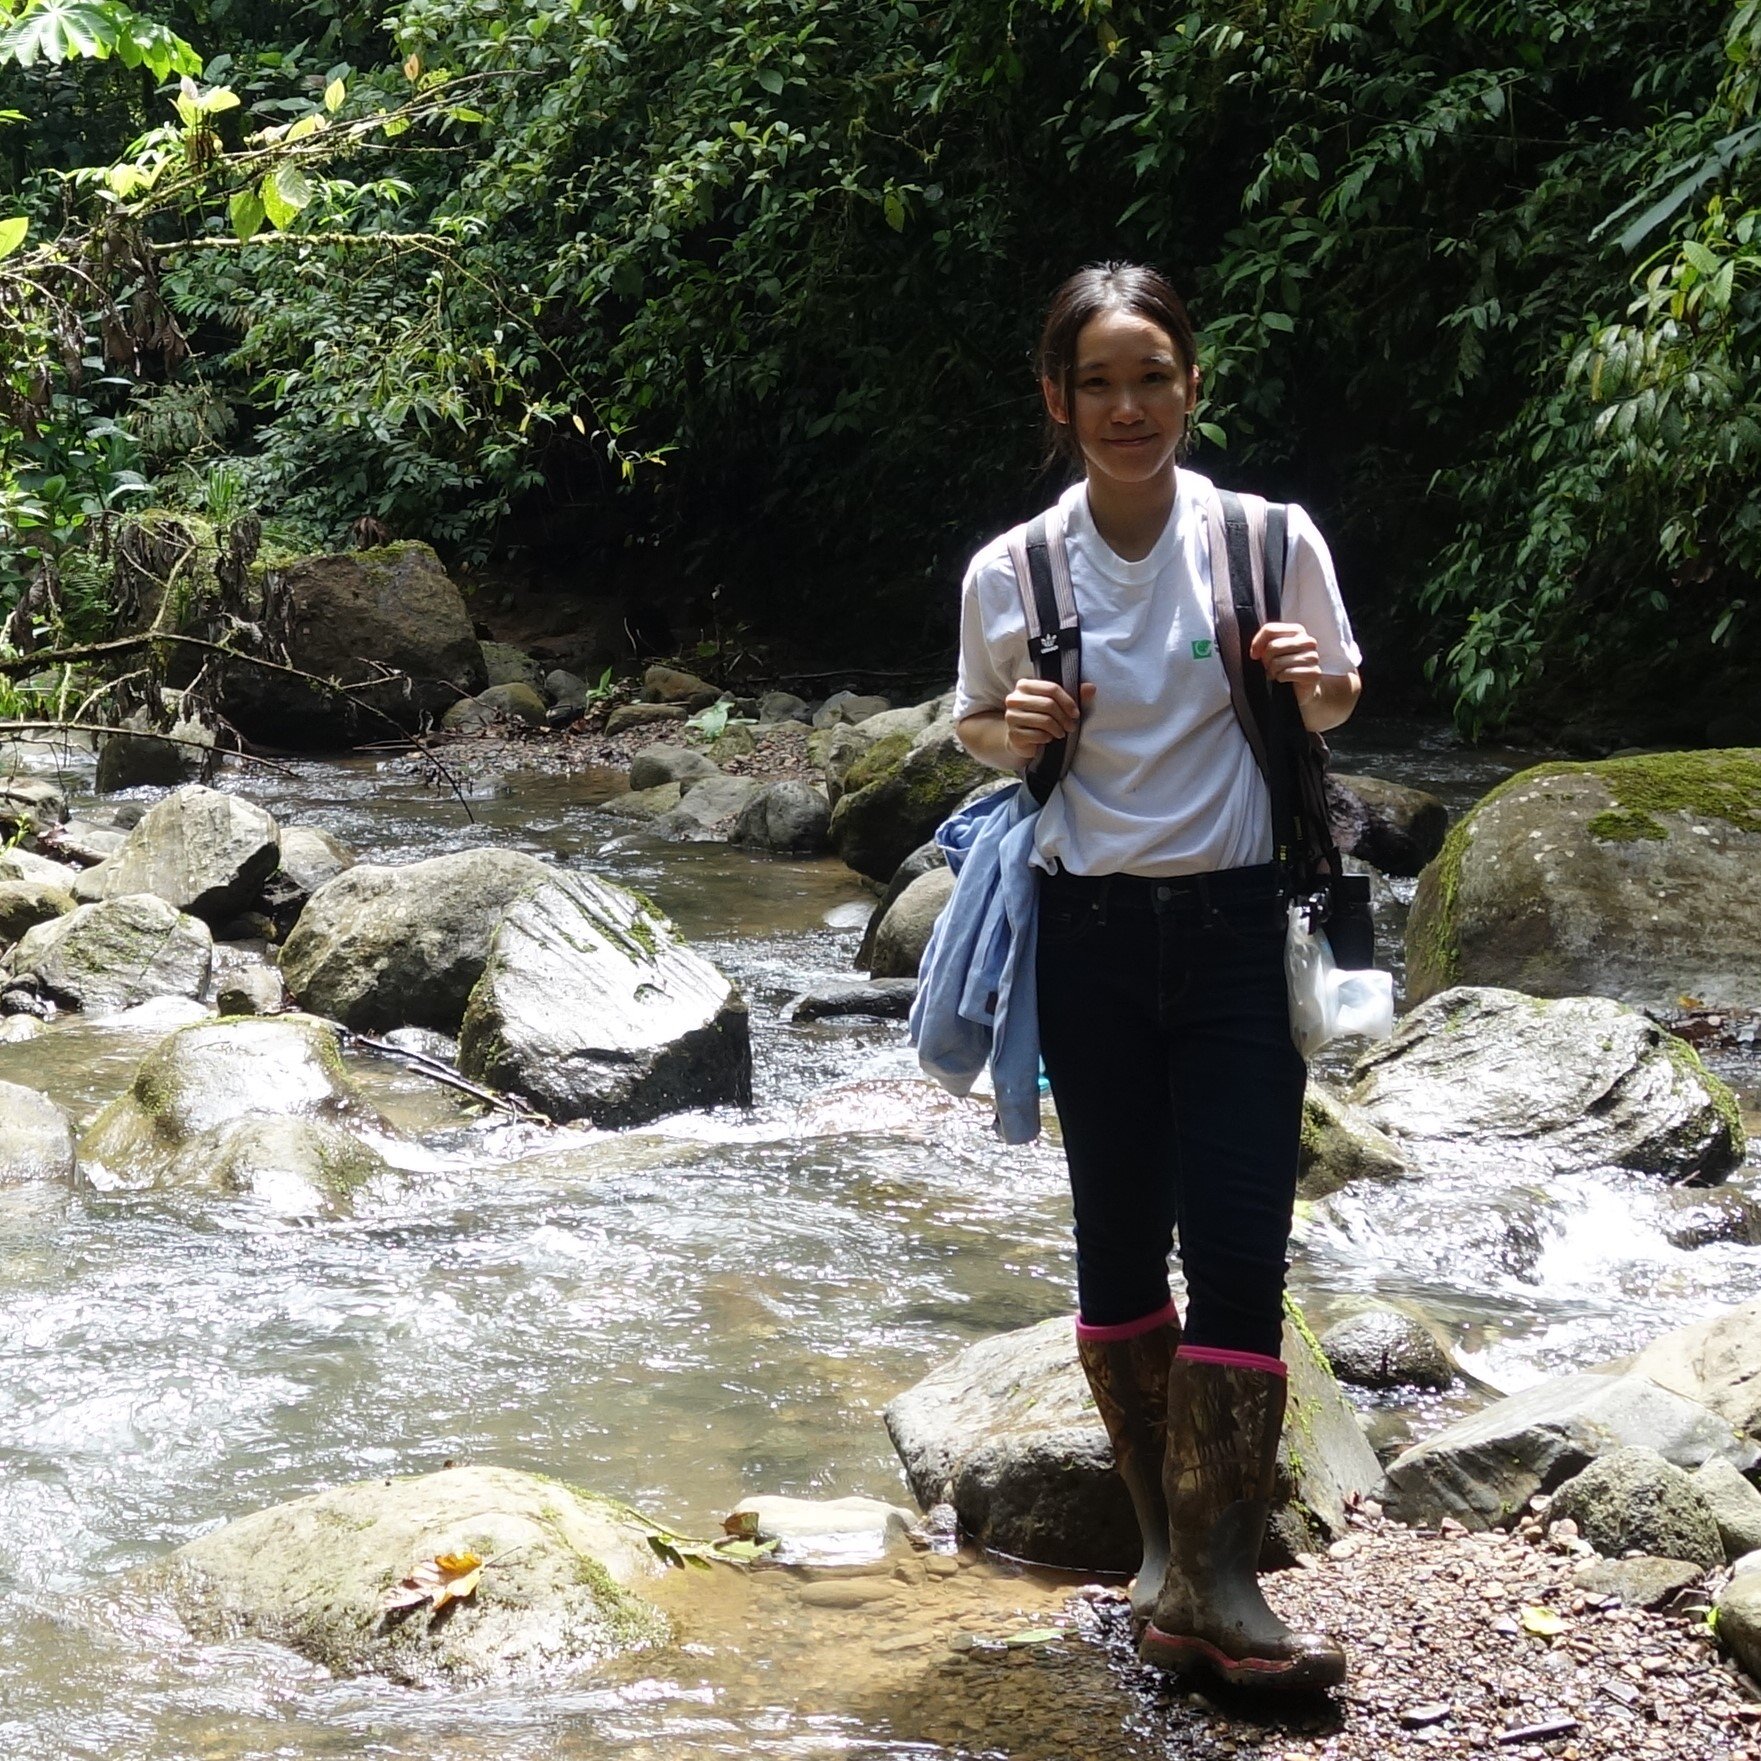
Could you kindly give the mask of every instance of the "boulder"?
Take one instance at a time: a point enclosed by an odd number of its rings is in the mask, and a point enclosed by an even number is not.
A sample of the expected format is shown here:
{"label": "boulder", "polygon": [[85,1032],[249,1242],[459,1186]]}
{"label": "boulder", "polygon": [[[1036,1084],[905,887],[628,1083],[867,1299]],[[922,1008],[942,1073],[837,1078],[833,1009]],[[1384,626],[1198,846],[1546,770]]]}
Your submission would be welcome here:
{"label": "boulder", "polygon": [[1738,1571],[1716,1600],[1714,1626],[1719,1642],[1754,1681],[1761,1684],[1761,1564]]}
{"label": "boulder", "polygon": [[1612,1596],[1629,1609],[1659,1610],[1704,1578],[1704,1569],[1690,1561],[1648,1556],[1616,1560],[1597,1558],[1586,1560],[1572,1570],[1573,1587],[1583,1594],[1600,1598]]}
{"label": "boulder", "polygon": [[520,681],[493,685],[476,696],[475,702],[496,717],[530,725],[542,725],[546,720],[548,705],[533,684]]}
{"label": "boulder", "polygon": [[1409,1523],[1430,1523],[1449,1516],[1476,1530],[1504,1525],[1521,1514],[1534,1494],[1550,1491],[1600,1457],[1626,1445],[1648,1447],[1679,1467],[1690,1470],[1720,1456],[1746,1471],[1761,1455],[1710,1408],[1662,1388],[1644,1375],[1582,1372],[1551,1380],[1498,1401],[1405,1450],[1387,1469],[1392,1515]]}
{"label": "boulder", "polygon": [[682,791],[678,805],[654,818],[653,829],[661,835],[680,841],[726,841],[732,834],[744,810],[765,785],[758,779],[717,774],[692,783]]}
{"label": "boulder", "polygon": [[[268,571],[268,594],[287,609],[284,639],[287,659],[293,667],[348,690],[329,689],[253,665],[245,656],[227,662],[221,677],[221,711],[248,738],[281,747],[333,749],[418,729],[463,696],[472,696],[487,683],[483,657],[462,597],[428,544],[413,542],[344,554],[307,557]],[[385,668],[399,676],[378,684]]]}
{"label": "boulder", "polygon": [[471,990],[481,976],[495,929],[514,900],[548,882],[555,872],[536,858],[510,850],[479,848],[404,865],[359,864],[322,886],[310,899],[282,950],[282,978],[301,1007],[367,1033],[409,1024],[456,1034]]}
{"label": "boulder", "polygon": [[1409,1176],[1416,1172],[1398,1145],[1367,1114],[1322,1080],[1311,1075],[1305,1095],[1299,1154],[1299,1195],[1306,1199],[1319,1199],[1357,1180],[1390,1180]]}
{"label": "boulder", "polygon": [[1691,1562],[1706,1570],[1724,1563],[1725,1553],[1716,1521],[1691,1476],[1650,1448],[1626,1446],[1601,1457],[1557,1487],[1548,1510],[1549,1520],[1574,1520],[1581,1537],[1603,1555],[1617,1558],[1630,1551]]}
{"label": "boulder", "polygon": [[172,787],[201,778],[211,764],[216,741],[215,729],[198,718],[175,717],[168,729],[156,730],[145,710],[136,710],[122,721],[122,731],[102,737],[98,750],[95,783],[98,793],[110,793],[142,785]]}
{"label": "boulder", "polygon": [[227,1121],[198,1134],[176,1157],[160,1183],[187,1189],[205,1188],[253,1199],[275,1216],[294,1218],[328,1217],[346,1214],[354,1193],[368,1181],[391,1170],[378,1150],[340,1125],[321,1118],[251,1115]]}
{"label": "boulder", "polygon": [[73,888],[76,898],[87,903],[134,894],[151,893],[183,912],[215,925],[250,907],[280,862],[280,831],[271,815],[247,800],[198,785],[188,785],[156,803],[130,831],[120,851],[77,877]]}
{"label": "boulder", "polygon": [[[0,943],[10,944],[19,940],[32,928],[66,914],[74,909],[76,901],[67,885],[18,880],[0,880]],[[75,879],[71,871],[63,870],[64,883]]]}
{"label": "boulder", "polygon": [[1408,1387],[1444,1390],[1457,1380],[1449,1354],[1431,1330],[1416,1318],[1391,1308],[1378,1306],[1354,1314],[1328,1328],[1318,1341],[1337,1377],[1343,1383],[1375,1390]]}
{"label": "boulder", "polygon": [[207,925],[150,894],[135,894],[81,907],[30,930],[6,959],[7,989],[20,988],[62,1008],[97,1014],[116,1013],[158,996],[197,998],[206,990],[211,972],[214,945]]}
{"label": "boulder", "polygon": [[232,971],[217,985],[216,1008],[220,1016],[257,1016],[279,1013],[284,1006],[285,996],[280,974],[270,968],[254,964]]}
{"label": "boulder", "polygon": [[40,837],[64,823],[68,817],[66,796],[59,784],[45,779],[11,774],[0,781],[0,835],[9,840],[18,836]]}
{"label": "boulder", "polygon": [[946,858],[940,847],[931,839],[912,851],[900,864],[889,881],[878,903],[868,917],[862,941],[852,964],[865,971],[872,965],[875,939],[886,914],[909,885],[923,874],[946,866]]}
{"label": "boulder", "polygon": [[440,718],[438,725],[441,731],[451,733],[472,733],[491,727],[496,721],[496,713],[478,697],[465,697],[451,704]]}
{"label": "boulder", "polygon": [[629,770],[631,792],[645,791],[669,782],[685,784],[722,775],[720,769],[700,751],[683,745],[655,744],[639,750],[632,759]]}
{"label": "boulder", "polygon": [[1658,1338],[1629,1361],[1627,1367],[1678,1394],[1709,1407],[1745,1436],[1761,1441],[1761,1302],[1761,1298]]}
{"label": "boulder", "polygon": [[1761,1200],[1753,1193],[1733,1184],[1709,1189],[1680,1187],[1669,1194],[1669,1209],[1662,1225],[1671,1246],[1686,1250],[1727,1242],[1750,1246],[1761,1245]]}
{"label": "boulder", "polygon": [[[1063,1316],[971,1346],[886,1406],[886,1425],[920,1506],[951,1501],[964,1531],[996,1551],[1041,1563],[1080,1570],[1133,1571],[1139,1563],[1139,1530],[1077,1358],[1072,1320]],[[1289,1405],[1278,1460],[1276,1506],[1267,1539],[1266,1564],[1289,1565],[1296,1554],[1344,1533],[1346,1497],[1374,1489],[1381,1473],[1359,1426],[1305,1328],[1287,1320],[1282,1354],[1290,1367]]]}
{"label": "boulder", "polygon": [[27,881],[39,885],[62,889],[70,889],[77,870],[68,862],[18,848],[0,850],[0,881]]}
{"label": "boulder", "polygon": [[914,977],[865,982],[833,981],[815,986],[797,998],[789,1009],[788,1020],[797,1024],[820,1020],[855,1016],[879,1019],[906,1019],[919,988]]}
{"label": "boulder", "polygon": [[900,734],[906,734],[914,741],[935,721],[947,715],[951,702],[950,698],[939,698],[921,704],[886,710],[864,718],[859,724],[861,737],[871,745],[884,738]]}
{"label": "boulder", "polygon": [[1358,1062],[1348,1097],[1417,1166],[1434,1169],[1498,1168],[1541,1176],[1594,1168],[1624,1168],[1681,1181],[1716,1181],[1740,1161],[1745,1143],[1735,1099],[1689,1047],[1631,1007],[1593,996],[1546,1001],[1495,988],[1458,987],[1429,1000],[1406,1016],[1393,1036]]}
{"label": "boulder", "polygon": [[914,978],[936,921],[954,891],[955,875],[945,866],[931,869],[905,888],[887,911],[875,934],[870,973],[874,979]]}
{"label": "boulder", "polygon": [[355,864],[355,854],[337,839],[316,827],[292,826],[281,829],[279,865],[263,887],[256,902],[257,908],[272,920],[282,935],[288,934],[313,892]]}
{"label": "boulder", "polygon": [[1327,801],[1337,843],[1343,854],[1359,858],[1385,874],[1401,877],[1417,876],[1441,849],[1448,826],[1448,811],[1437,797],[1426,792],[1372,777],[1337,775],[1327,777]]}
{"label": "boulder", "polygon": [[818,730],[844,723],[857,725],[892,709],[889,700],[880,695],[863,695],[844,689],[828,697],[812,715],[812,725]]}
{"label": "boulder", "polygon": [[734,843],[772,853],[796,855],[816,854],[826,849],[830,810],[823,792],[809,783],[795,779],[786,779],[762,786],[742,810],[734,830]]}
{"label": "boulder", "polygon": [[556,1120],[588,1119],[599,1126],[627,1126],[688,1107],[751,1102],[751,1057],[746,1004],[727,978],[685,945],[672,924],[635,895],[589,875],[561,872],[510,906],[496,929],[480,979],[470,994],[459,1036],[459,1067],[467,1076],[524,1096]]}
{"label": "boulder", "polygon": [[539,662],[523,650],[513,645],[494,641],[484,641],[479,643],[484,662],[486,685],[490,688],[512,684],[521,684],[537,689],[543,673]]}
{"label": "boulder", "polygon": [[650,667],[645,671],[641,696],[647,702],[683,705],[689,713],[701,710],[718,701],[722,694],[720,689],[689,673],[657,664]]}
{"label": "boulder", "polygon": [[683,723],[690,713],[683,704],[670,704],[633,702],[619,705],[612,710],[606,722],[604,732],[610,738],[633,728],[652,724]]}
{"label": "boulder", "polygon": [[[542,1476],[473,1465],[414,1478],[370,1480],[315,1494],[235,1520],[137,1573],[140,1589],[167,1597],[190,1632],[200,1640],[235,1644],[241,1639],[286,1646],[337,1677],[378,1676],[404,1685],[476,1685],[594,1668],[670,1640],[669,1622],[639,1592],[667,1569],[648,1540],[653,1531],[625,1507]],[[438,1611],[425,1604],[387,1614],[386,1594],[426,1561],[470,1552],[486,1562],[474,1592]]]}
{"label": "boulder", "polygon": [[831,818],[830,837],[834,850],[852,868],[877,880],[888,880],[907,855],[929,838],[948,813],[972,790],[996,774],[965,753],[955,737],[952,722],[944,719],[929,726],[893,767],[884,766],[881,756],[897,737],[881,741],[851,767]]}
{"label": "boulder", "polygon": [[557,669],[547,673],[542,682],[542,690],[553,705],[559,708],[584,708],[589,692],[588,683],[583,677],[563,669]]}
{"label": "boulder", "polygon": [[643,822],[650,822],[664,815],[679,805],[685,787],[677,782],[667,782],[650,788],[629,791],[596,804],[597,810],[612,816]]}
{"label": "boulder", "polygon": [[919,1529],[916,1513],[897,1505],[870,1498],[808,1499],[760,1495],[743,1499],[723,1521],[723,1531],[739,1539],[775,1545],[770,1557],[778,1564],[827,1567],[857,1565],[877,1561],[892,1552],[910,1552],[910,1537]]}
{"label": "boulder", "polygon": [[10,1082],[0,1082],[0,1187],[36,1181],[72,1179],[76,1166],[74,1133],[69,1119],[51,1099],[33,1088]]}
{"label": "boulder", "polygon": [[787,692],[772,691],[760,698],[758,705],[758,720],[761,725],[772,725],[787,722],[807,722],[811,720],[806,700]]}
{"label": "boulder", "polygon": [[1761,1548],[1761,1492],[1729,1462],[1715,1458],[1696,1470],[1692,1477],[1694,1486],[1710,1512],[1718,1530],[1725,1558],[1733,1561]]}
{"label": "boulder", "polygon": [[[881,742],[851,725],[839,721],[829,730],[815,735],[809,742],[809,758],[822,767],[829,804],[834,810],[845,789],[850,770]],[[880,766],[901,762],[917,735],[901,730],[889,736],[885,751],[870,772],[871,779],[884,773]]]}
{"label": "boulder", "polygon": [[110,825],[100,825],[89,820],[71,820],[39,835],[36,841],[39,849],[52,855],[60,862],[79,868],[91,867],[118,853],[126,843],[126,831]]}
{"label": "boulder", "polygon": [[1593,763],[1553,763],[1525,771],[1494,790],[1451,830],[1437,859],[1422,874],[1406,930],[1408,998],[1416,1002],[1454,984],[1502,985],[1544,996],[1597,995],[1670,1008],[1684,992],[1727,1008],[1761,1006],[1761,913],[1753,909],[1753,876],[1761,870],[1761,750],[1736,749],[1624,757]]}
{"label": "boulder", "polygon": [[335,1027],[308,1017],[284,1015],[271,1018],[229,1018],[199,1022],[172,1033],[142,1059],[129,1085],[90,1125],[78,1146],[82,1168],[93,1183],[107,1189],[215,1181],[213,1162],[223,1130],[247,1118],[315,1119],[336,1126],[380,1123],[347,1076]]}

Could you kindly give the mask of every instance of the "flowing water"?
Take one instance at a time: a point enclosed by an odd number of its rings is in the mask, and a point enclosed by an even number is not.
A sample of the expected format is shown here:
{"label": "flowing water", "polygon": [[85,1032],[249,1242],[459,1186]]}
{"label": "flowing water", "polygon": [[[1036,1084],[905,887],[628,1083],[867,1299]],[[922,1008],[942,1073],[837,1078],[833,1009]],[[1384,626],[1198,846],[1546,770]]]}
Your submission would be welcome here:
{"label": "flowing water", "polygon": [[[683,1652],[570,1688],[440,1693],[334,1680],[269,1646],[195,1646],[154,1611],[108,1594],[123,1573],[234,1516],[341,1482],[470,1461],[537,1470],[623,1497],[680,1530],[706,1534],[747,1493],[908,1498],[879,1415],[886,1400],[970,1340],[1070,1310],[1067,1204],[1055,1145],[1003,1152],[981,1101],[955,1102],[919,1080],[899,1024],[786,1025],[785,1003],[812,981],[846,975],[871,899],[838,863],[765,860],[718,845],[665,846],[591,809],[606,779],[487,769],[467,779],[470,814],[402,759],[354,758],[228,781],[288,822],[321,825],[373,860],[406,861],[480,843],[519,848],[644,889],[744,988],[753,1011],[756,1103],[621,1133],[555,1132],[485,1113],[392,1060],[357,1058],[356,1072],[396,1131],[382,1146],[399,1170],[340,1220],[296,1223],[213,1194],[0,1188],[0,1753],[117,1761],[333,1755],[499,1758],[705,1755],[1122,1756],[1158,1754],[1153,1705],[1081,1641],[1003,1651],[983,1642],[1053,1618],[1074,1582],[985,1560],[905,1561],[860,1610],[802,1606],[797,1573],[690,1573]],[[1639,1179],[1511,1187],[1491,1169],[1481,1178],[1340,1195],[1303,1217],[1293,1287],[1318,1323],[1369,1294],[1415,1301],[1449,1333],[1467,1367],[1500,1389],[1602,1358],[1761,1290],[1761,1248],[1672,1249],[1661,1232],[1666,1197]],[[83,1122],[120,1089],[167,1022],[59,1023],[35,1041],[0,1046],[0,1078],[43,1087]],[[1350,742],[1342,765],[1429,786],[1464,806],[1521,760],[1406,729]],[[1376,1423],[1395,1430],[1439,1413],[1391,1403]],[[1749,1109],[1757,1099],[1751,1070],[1733,1066]]]}

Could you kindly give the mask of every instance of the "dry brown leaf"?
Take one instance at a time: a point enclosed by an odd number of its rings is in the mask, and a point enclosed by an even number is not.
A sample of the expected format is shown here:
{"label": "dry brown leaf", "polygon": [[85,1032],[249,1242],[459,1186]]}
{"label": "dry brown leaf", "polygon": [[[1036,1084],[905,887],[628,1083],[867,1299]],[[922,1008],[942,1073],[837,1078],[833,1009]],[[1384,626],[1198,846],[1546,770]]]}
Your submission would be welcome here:
{"label": "dry brown leaf", "polygon": [[382,1603],[382,1612],[394,1612],[418,1607],[431,1602],[436,1613],[450,1602],[469,1598],[477,1588],[485,1561],[475,1553],[468,1551],[456,1554],[442,1554],[421,1562],[399,1584],[388,1590]]}

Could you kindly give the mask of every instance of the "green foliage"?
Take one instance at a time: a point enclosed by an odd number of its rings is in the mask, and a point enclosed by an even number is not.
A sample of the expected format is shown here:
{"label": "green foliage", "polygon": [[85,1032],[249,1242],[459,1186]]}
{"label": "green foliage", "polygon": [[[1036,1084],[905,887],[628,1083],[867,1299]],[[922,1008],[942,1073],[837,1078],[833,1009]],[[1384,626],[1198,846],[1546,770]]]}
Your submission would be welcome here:
{"label": "green foliage", "polygon": [[[695,0],[402,0],[383,21],[376,7],[193,0],[149,21],[119,5],[0,2],[0,104],[31,120],[1,133],[0,312],[10,392],[0,403],[0,523],[62,552],[146,482],[177,506],[257,510],[292,543],[339,544],[362,525],[481,559],[543,513],[565,547],[657,539],[719,586],[709,641],[798,616],[802,580],[848,578],[853,621],[917,649],[947,633],[948,573],[974,541],[1043,498],[1029,351],[1045,294],[1077,262],[1128,255],[1162,262],[1190,294],[1204,342],[1200,467],[1308,500],[1338,543],[1355,607],[1397,617],[1433,649],[1431,675],[1469,729],[1495,726],[1540,682],[1595,680],[1613,663],[1752,651],[1761,523],[1750,492],[1761,457],[1751,387],[1761,360],[1755,169],[1761,160],[1758,0],[1689,7],[1665,0]],[[100,292],[32,316],[5,291],[92,259]],[[102,160],[59,179],[75,140],[100,143]],[[33,559],[12,551],[0,592],[21,592]],[[185,37],[225,47],[198,66]]]}

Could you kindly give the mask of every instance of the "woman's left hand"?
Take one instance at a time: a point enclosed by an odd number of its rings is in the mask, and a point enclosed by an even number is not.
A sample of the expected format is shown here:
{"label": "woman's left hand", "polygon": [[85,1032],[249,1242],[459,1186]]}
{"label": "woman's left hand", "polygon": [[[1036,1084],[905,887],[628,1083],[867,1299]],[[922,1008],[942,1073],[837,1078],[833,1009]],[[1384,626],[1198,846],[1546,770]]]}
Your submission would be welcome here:
{"label": "woman's left hand", "polygon": [[1250,657],[1260,663],[1271,680],[1288,683],[1294,688],[1299,702],[1309,702],[1321,691],[1322,675],[1318,645],[1306,628],[1299,623],[1272,622],[1261,625],[1249,649]]}

